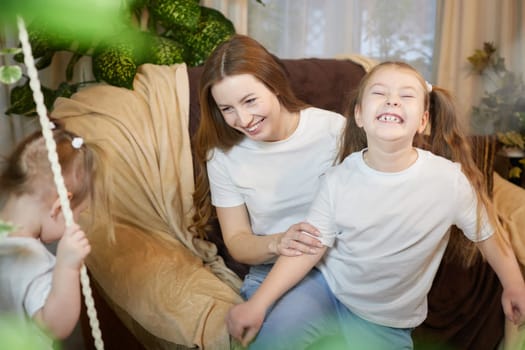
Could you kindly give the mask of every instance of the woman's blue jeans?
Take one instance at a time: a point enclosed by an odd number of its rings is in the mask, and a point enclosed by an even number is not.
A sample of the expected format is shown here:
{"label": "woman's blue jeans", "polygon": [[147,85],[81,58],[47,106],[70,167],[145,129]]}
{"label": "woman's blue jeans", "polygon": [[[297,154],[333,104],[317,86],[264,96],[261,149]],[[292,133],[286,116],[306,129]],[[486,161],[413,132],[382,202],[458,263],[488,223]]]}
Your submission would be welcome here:
{"label": "woman's blue jeans", "polygon": [[[273,350],[282,349],[292,349],[296,350],[305,349],[310,345],[322,338],[334,336],[338,331],[336,306],[330,290],[324,278],[319,270],[313,268],[304,279],[285,294],[281,299],[276,302],[268,312],[264,322],[256,338],[250,345],[249,349],[269,349]],[[246,276],[241,291],[241,296],[247,301],[255,292],[269,272],[273,265],[269,264],[252,266]]]}

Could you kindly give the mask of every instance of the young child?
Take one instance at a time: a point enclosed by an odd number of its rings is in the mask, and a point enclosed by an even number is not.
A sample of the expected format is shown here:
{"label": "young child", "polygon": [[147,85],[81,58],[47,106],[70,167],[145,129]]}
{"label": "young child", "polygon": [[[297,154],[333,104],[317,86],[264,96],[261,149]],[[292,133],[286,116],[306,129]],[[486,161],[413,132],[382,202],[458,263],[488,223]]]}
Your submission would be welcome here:
{"label": "young child", "polygon": [[[476,245],[497,274],[504,288],[502,302],[505,315],[517,325],[525,321],[525,285],[515,256],[502,236],[501,227],[482,181],[482,176],[473,161],[467,140],[459,127],[451,97],[445,90],[430,86],[416,70],[404,63],[386,62],[372,69],[363,79],[355,99],[352,103],[340,153],[342,163],[327,171],[306,220],[321,232],[320,239],[325,246],[319,254],[294,257],[281,256],[259,289],[247,302],[233,307],[228,315],[227,322],[230,333],[246,346],[256,334],[268,308],[315,266],[320,269],[330,288],[337,311],[338,327],[346,342],[342,349],[413,349],[411,330],[425,320],[427,313],[427,296],[449,239],[449,228],[455,224]],[[425,130],[429,121],[431,128],[430,138],[433,153],[413,146],[420,144],[414,139]],[[436,154],[450,157],[451,161]]]}
{"label": "young child", "polygon": [[[52,339],[63,339],[70,334],[78,321],[82,299],[80,292],[80,270],[84,259],[89,253],[91,248],[85,234],[77,224],[66,227],[51,169],[44,140],[40,132],[36,132],[21,143],[8,159],[7,166],[0,176],[0,186],[4,202],[0,210],[0,219],[11,224],[15,228],[5,237],[0,239],[0,315],[16,315],[23,319],[32,319],[51,339],[42,337],[51,349]],[[94,155],[91,149],[84,144],[82,139],[62,129],[54,129],[53,134],[57,147],[57,152],[75,221],[93,197],[95,169]],[[59,240],[55,257],[44,245]]]}

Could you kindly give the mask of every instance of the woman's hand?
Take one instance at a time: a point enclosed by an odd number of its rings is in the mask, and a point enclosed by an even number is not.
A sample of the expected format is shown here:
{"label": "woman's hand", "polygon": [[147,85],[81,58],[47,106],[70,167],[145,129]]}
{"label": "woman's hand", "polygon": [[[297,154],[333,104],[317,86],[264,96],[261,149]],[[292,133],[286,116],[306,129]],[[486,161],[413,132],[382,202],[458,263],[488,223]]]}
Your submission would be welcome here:
{"label": "woman's hand", "polygon": [[310,224],[305,222],[302,222],[291,226],[283,235],[280,235],[278,241],[274,242],[274,247],[271,247],[276,255],[295,256],[306,254],[316,254],[323,245],[316,237],[318,237],[320,233],[315,227]]}

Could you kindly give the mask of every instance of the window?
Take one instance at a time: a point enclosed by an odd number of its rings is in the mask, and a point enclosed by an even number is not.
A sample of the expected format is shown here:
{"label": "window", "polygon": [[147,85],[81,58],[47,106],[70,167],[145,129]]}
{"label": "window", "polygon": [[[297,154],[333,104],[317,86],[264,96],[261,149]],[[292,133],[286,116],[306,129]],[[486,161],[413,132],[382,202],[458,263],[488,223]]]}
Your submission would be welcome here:
{"label": "window", "polygon": [[249,1],[248,34],[258,40],[277,56],[284,58],[318,57],[323,58],[340,56],[356,53],[379,60],[399,60],[406,61],[422,72],[427,79],[431,81],[433,51],[434,47],[436,7],[436,0],[423,1],[417,0],[306,0],[302,1],[292,0],[264,0],[264,6],[254,1]]}

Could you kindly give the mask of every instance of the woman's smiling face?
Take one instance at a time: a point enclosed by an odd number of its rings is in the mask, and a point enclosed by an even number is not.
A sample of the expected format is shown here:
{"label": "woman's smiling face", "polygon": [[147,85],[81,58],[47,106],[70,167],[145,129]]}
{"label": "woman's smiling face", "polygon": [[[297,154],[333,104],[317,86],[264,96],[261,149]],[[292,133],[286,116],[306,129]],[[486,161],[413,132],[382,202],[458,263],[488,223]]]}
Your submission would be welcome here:
{"label": "woman's smiling face", "polygon": [[211,93],[223,117],[228,125],[244,134],[250,138],[259,141],[278,141],[284,139],[290,135],[285,134],[287,129],[283,124],[287,121],[282,116],[284,110],[281,105],[277,97],[267,86],[250,74],[240,74],[226,77],[214,85],[211,89]]}

